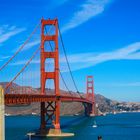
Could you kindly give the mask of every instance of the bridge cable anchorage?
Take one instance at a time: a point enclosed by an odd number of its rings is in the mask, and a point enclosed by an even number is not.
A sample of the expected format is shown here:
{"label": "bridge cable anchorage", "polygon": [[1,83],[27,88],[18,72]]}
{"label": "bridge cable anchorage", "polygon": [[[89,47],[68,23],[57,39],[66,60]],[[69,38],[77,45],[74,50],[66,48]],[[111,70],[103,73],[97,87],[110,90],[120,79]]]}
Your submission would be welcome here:
{"label": "bridge cable anchorage", "polygon": [[[17,74],[11,81],[11,82],[8,83],[4,89],[5,91],[12,83],[12,82],[16,80],[17,78],[25,69],[30,63],[36,55],[40,49],[40,46],[33,54],[31,58],[29,60],[24,66]],[[14,54],[16,54],[7,64],[17,55],[16,53],[20,52],[20,51],[24,46],[23,44],[22,47]],[[33,32],[36,33],[35,32],[35,31],[36,30],[40,24],[39,23],[37,27],[36,25],[36,27],[34,31],[33,31],[32,33],[33,34]],[[28,37],[28,41],[26,39],[26,44],[27,44],[30,39]],[[50,32],[52,28],[50,26],[49,32]],[[31,34],[30,37],[31,39]],[[44,37],[44,39],[43,42],[45,39]],[[24,44],[25,44],[25,43],[24,42]],[[4,65],[4,67],[5,67],[5,66]],[[0,68],[0,70],[1,70],[1,69]]]}
{"label": "bridge cable anchorage", "polygon": [[[67,85],[61,72],[59,68],[59,70],[60,76],[65,86],[68,91],[72,96],[73,98],[73,95],[69,89]],[[51,41],[48,41],[51,49],[52,52],[53,50],[53,48],[50,42]],[[47,35],[49,35],[47,32],[46,27],[44,28]]]}
{"label": "bridge cable anchorage", "polygon": [[24,66],[17,74],[11,81],[11,82],[9,82],[6,86],[4,90],[5,90],[11,85],[13,81],[15,81],[17,78],[25,69],[30,63],[36,55],[40,49],[40,46],[33,54],[32,56],[27,62]]}
{"label": "bridge cable anchorage", "polygon": [[68,67],[72,80],[74,84],[75,88],[77,91],[78,95],[82,98],[83,98],[80,94],[78,88],[74,79],[73,73],[72,73],[68,59],[66,51],[64,44],[64,43],[60,29],[59,24],[58,25],[58,29],[59,33],[62,46],[65,56]]}
{"label": "bridge cable anchorage", "polygon": [[13,59],[23,48],[29,41],[35,33],[40,25],[40,23],[38,24],[37,25],[29,36],[26,40],[14,54],[7,62],[0,67],[0,71],[2,71]]}

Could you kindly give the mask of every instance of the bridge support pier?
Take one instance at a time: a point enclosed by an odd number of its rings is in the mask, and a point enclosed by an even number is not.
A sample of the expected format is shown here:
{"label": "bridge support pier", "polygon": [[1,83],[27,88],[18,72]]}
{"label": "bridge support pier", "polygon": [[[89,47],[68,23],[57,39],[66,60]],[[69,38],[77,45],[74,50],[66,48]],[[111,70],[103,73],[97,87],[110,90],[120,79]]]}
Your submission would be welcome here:
{"label": "bridge support pier", "polygon": [[28,133],[27,135],[30,137],[67,137],[74,136],[74,133],[65,133],[61,132],[61,130],[59,121],[60,113],[59,115],[60,109],[60,103],[59,99],[55,99],[57,100],[55,102],[51,101],[47,102],[41,102],[40,106],[41,112],[40,111],[41,115],[41,117],[40,115],[41,119],[40,130],[38,132],[34,133]]}
{"label": "bridge support pier", "polygon": [[85,109],[85,115],[88,116],[95,116],[94,109],[94,105],[92,104],[93,105],[89,104],[86,104],[84,105]]}
{"label": "bridge support pier", "polygon": [[46,119],[45,115],[46,117],[45,108],[45,102],[41,102],[40,107],[41,113],[40,111],[41,116],[40,117],[41,123],[40,127],[41,131],[46,129]]}
{"label": "bridge support pier", "polygon": [[60,109],[60,101],[58,100],[59,101],[51,102],[53,101],[48,102],[44,103],[46,102],[41,102],[41,117],[40,115],[41,119],[40,117],[41,122],[40,127],[40,133],[44,133],[45,131],[45,134],[47,130],[48,132],[53,129],[53,132],[57,134],[61,133],[60,125],[59,121],[60,113],[59,115]]}

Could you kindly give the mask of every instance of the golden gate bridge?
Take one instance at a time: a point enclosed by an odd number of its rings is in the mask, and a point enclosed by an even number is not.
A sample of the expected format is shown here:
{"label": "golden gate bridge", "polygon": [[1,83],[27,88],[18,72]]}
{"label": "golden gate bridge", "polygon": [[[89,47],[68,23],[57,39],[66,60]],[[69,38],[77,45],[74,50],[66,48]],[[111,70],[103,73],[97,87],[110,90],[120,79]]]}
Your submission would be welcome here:
{"label": "golden gate bridge", "polygon": [[[35,102],[39,102],[40,104],[40,134],[45,134],[43,133],[47,130],[53,129],[53,135],[57,136],[62,134],[61,133],[60,112],[60,106],[61,102],[81,102],[83,105],[85,109],[85,115],[95,115],[95,102],[94,95],[93,76],[87,76],[87,90],[85,95],[79,93],[76,83],[73,76],[67,56],[63,41],[62,36],[58,22],[58,19],[50,19],[44,20],[46,19],[41,19],[41,23],[35,27],[33,31],[24,43],[18,49],[11,58],[0,67],[0,72],[4,71],[15,57],[21,52],[40,26],[41,24],[41,43],[39,47],[34,51],[32,55],[29,59],[23,66],[21,69],[18,69],[18,72],[14,75],[12,79],[5,84],[4,87],[5,105],[19,105],[30,104]],[[31,88],[26,88],[22,85],[25,78],[24,77],[23,73],[31,63],[36,56],[40,51],[40,85],[39,92],[31,91],[30,92]],[[64,77],[62,72],[61,72],[59,64],[60,64],[59,59],[59,45],[58,40],[59,42],[59,36],[63,48],[64,54],[71,78],[74,86],[77,92],[74,93],[69,90],[67,83]],[[46,91],[46,83],[49,79],[54,81],[54,92],[51,94]],[[46,65],[46,61],[48,61],[48,59],[53,59],[53,71],[48,71],[49,65]],[[21,84],[21,86],[20,84],[21,89],[14,90],[12,86],[16,86],[16,81],[18,77],[22,77],[19,80]],[[61,93],[60,86],[60,77],[62,81],[62,82],[67,90],[69,92],[65,92]],[[45,47],[46,43],[48,43],[51,50],[47,50]],[[28,77],[32,77],[32,73],[29,74]],[[10,70],[11,74],[12,70]],[[53,41],[53,46],[52,44]]]}

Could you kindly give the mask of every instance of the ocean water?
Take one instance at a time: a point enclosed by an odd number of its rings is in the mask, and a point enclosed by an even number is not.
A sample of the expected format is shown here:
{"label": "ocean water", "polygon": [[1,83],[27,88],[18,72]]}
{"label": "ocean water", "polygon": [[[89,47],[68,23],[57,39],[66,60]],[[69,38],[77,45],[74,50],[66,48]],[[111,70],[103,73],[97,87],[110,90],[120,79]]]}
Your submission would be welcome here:
{"label": "ocean water", "polygon": [[[75,137],[59,138],[32,138],[32,140],[97,140],[98,135],[99,136],[103,136],[102,137],[103,140],[140,140],[140,113],[124,113],[122,114],[110,115],[94,117],[76,116],[67,116],[61,117],[61,127],[64,132],[71,132],[75,133]],[[6,140],[26,140],[30,139],[25,135],[29,132],[33,132],[33,131],[38,129],[40,120],[39,121],[39,116],[9,116],[7,117],[6,118]],[[98,127],[93,127],[94,124],[98,125],[96,126]]]}

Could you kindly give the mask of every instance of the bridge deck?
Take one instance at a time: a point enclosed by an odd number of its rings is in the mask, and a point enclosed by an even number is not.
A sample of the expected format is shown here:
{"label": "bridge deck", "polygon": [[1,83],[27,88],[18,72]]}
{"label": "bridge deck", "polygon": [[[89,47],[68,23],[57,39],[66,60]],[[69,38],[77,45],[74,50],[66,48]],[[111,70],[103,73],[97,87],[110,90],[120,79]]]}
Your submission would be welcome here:
{"label": "bridge deck", "polygon": [[5,104],[7,105],[11,104],[10,105],[14,104],[12,105],[17,104],[29,104],[35,102],[43,102],[54,101],[59,100],[63,102],[68,102],[72,101],[77,102],[81,102],[85,103],[92,104],[92,102],[83,97],[84,98],[74,96],[66,95],[68,96],[62,95],[61,95],[58,97],[54,95],[45,95],[29,94],[5,94]]}

